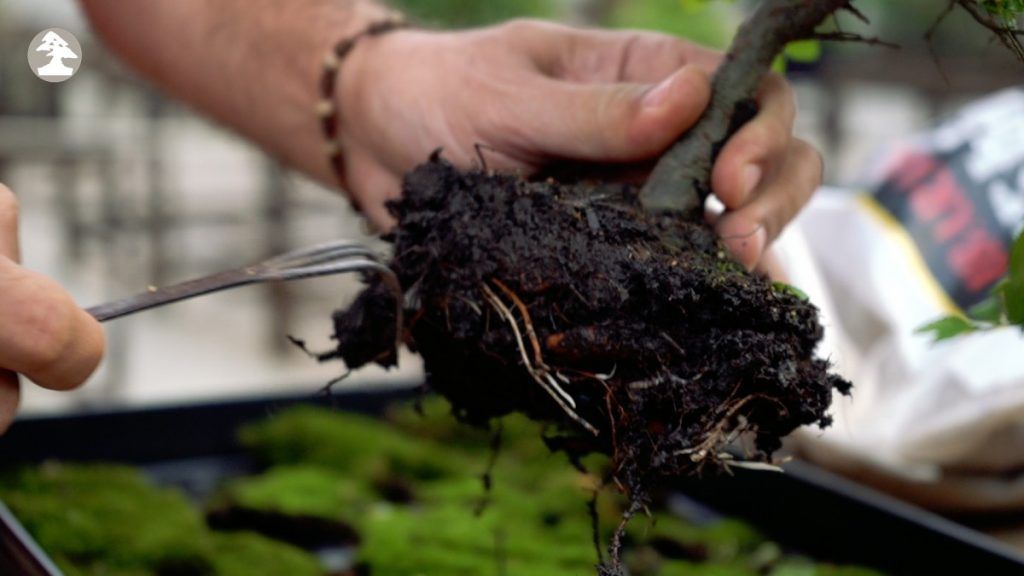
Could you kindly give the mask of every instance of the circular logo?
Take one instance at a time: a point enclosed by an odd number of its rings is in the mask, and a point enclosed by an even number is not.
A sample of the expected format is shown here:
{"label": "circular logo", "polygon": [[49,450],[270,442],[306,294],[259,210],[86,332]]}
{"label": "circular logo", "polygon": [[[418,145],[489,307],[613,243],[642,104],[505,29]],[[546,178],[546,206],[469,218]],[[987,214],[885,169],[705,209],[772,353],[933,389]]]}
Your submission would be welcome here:
{"label": "circular logo", "polygon": [[35,75],[44,81],[56,83],[70,79],[78,70],[81,65],[83,55],[80,44],[75,36],[67,30],[60,28],[49,28],[38,33],[30,43],[27,54],[29,66]]}

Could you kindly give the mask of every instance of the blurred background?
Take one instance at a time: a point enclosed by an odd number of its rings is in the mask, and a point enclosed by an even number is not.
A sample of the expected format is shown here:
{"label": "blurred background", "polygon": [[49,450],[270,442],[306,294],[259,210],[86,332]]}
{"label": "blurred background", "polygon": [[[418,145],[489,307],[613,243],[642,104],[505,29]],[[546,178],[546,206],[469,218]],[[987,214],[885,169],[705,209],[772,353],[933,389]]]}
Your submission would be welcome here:
{"label": "blurred background", "polygon": [[[154,92],[110,56],[93,36],[73,0],[0,0],[0,180],[16,191],[23,207],[22,238],[25,265],[58,279],[85,306],[160,285],[248,263],[291,248],[340,237],[367,239],[360,221],[343,198],[278,165],[241,139]],[[319,365],[287,342],[287,334],[305,339],[314,350],[330,347],[331,311],[346,304],[359,286],[353,279],[335,278],[232,291],[109,323],[109,354],[101,371],[82,390],[59,394],[26,387],[24,412],[33,413],[128,404],[200,401],[216,397],[314,391],[343,371],[339,364]],[[943,4],[930,0],[892,2],[861,0],[857,4],[873,21],[869,28],[850,19],[841,25],[901,44],[900,50],[849,44],[806,49],[786,66],[799,97],[798,134],[816,144],[825,154],[828,183],[855,189],[885,143],[927,126],[966,101],[1021,81],[1020,65],[960,13],[949,15],[928,44],[923,37]],[[395,3],[424,24],[441,27],[477,26],[523,16],[551,18],[577,24],[656,29],[724,48],[749,2],[683,0],[406,0]],[[71,30],[83,44],[84,58],[78,75],[61,85],[42,82],[30,72],[25,55],[34,34],[53,25]],[[373,381],[389,386],[416,383],[421,367],[408,356],[397,373],[368,369],[352,376],[343,385]]]}

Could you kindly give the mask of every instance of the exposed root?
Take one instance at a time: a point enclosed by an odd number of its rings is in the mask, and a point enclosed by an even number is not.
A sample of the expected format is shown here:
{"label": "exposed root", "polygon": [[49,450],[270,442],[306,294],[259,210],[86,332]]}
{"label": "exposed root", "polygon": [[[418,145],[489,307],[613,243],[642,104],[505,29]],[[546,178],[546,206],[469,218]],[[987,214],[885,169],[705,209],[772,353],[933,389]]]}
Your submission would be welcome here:
{"label": "exposed root", "polygon": [[339,376],[332,379],[322,386],[318,393],[325,396],[332,396],[333,392],[333,387],[342,381],[348,378],[351,374],[351,370],[345,370],[345,372]]}
{"label": "exposed root", "polygon": [[504,434],[504,426],[502,421],[498,420],[493,431],[489,448],[490,452],[486,468],[481,477],[484,493],[475,509],[475,515],[479,516],[482,515],[489,505],[491,501],[493,489],[493,472],[496,466],[501,451]]}
{"label": "exposed root", "polygon": [[536,367],[530,360],[518,324],[510,310],[493,291],[486,284],[482,284],[481,288],[486,298],[502,319],[512,328],[521,357],[523,365],[531,376],[556,402],[571,419],[595,436],[599,434],[598,430],[575,412],[576,404],[572,397],[562,389],[551,375],[550,371],[543,362],[540,353],[540,346],[529,320],[529,316],[525,308],[519,300],[515,300],[521,308],[522,314],[533,344],[537,360]]}
{"label": "exposed root", "polygon": [[[545,370],[549,370],[543,361],[540,344],[533,327],[530,317],[528,309],[514,292],[498,279],[494,278],[490,281],[496,285],[505,295],[509,297],[520,312],[526,329],[534,351],[534,359],[537,366]],[[572,406],[576,407],[574,401]]]}
{"label": "exposed root", "polygon": [[600,520],[597,507],[598,501],[600,494],[600,489],[595,489],[587,504],[588,515],[590,519],[591,525],[592,540],[595,549],[595,553],[598,560],[598,564],[604,563],[604,558],[603,549],[600,532]]}
{"label": "exposed root", "polygon": [[722,463],[724,469],[731,473],[731,468],[740,468],[761,471],[768,471],[781,473],[785,471],[777,464],[766,462],[756,462],[736,460],[732,454],[727,452],[723,452],[717,455],[718,461]]}
{"label": "exposed root", "polygon": [[599,565],[599,576],[624,576],[625,572],[621,562],[622,539],[625,534],[625,531],[630,521],[636,514],[645,509],[646,503],[644,499],[634,498],[629,506],[624,513],[620,522],[613,534],[611,540],[609,547],[609,562]]}

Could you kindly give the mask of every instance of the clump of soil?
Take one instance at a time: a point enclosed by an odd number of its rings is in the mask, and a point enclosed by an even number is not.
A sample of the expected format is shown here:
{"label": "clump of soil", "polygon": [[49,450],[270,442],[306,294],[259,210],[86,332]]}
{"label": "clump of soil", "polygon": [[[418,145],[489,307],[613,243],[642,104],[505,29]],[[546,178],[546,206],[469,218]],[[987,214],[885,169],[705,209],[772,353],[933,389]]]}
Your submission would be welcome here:
{"label": "clump of soil", "polygon": [[[666,211],[653,216],[641,208],[636,187],[619,184],[565,184],[527,181],[517,176],[476,170],[463,173],[436,155],[405,177],[402,198],[389,206],[399,225],[388,237],[396,251],[391,266],[399,278],[407,299],[403,338],[424,357],[428,385],[446,397],[462,420],[479,425],[514,411],[557,425],[558,434],[548,443],[576,458],[593,451],[613,456],[612,480],[640,502],[660,480],[717,463],[726,443],[742,434],[752,439],[756,457],[767,457],[794,428],[807,424],[829,425],[828,409],[834,389],[847,394],[851,384],[828,372],[829,364],[812,354],[823,333],[813,304],[732,262],[711,227]],[[349,308],[334,315],[339,346],[336,353],[352,369],[372,360],[385,365],[394,363],[394,295],[373,281]]]}

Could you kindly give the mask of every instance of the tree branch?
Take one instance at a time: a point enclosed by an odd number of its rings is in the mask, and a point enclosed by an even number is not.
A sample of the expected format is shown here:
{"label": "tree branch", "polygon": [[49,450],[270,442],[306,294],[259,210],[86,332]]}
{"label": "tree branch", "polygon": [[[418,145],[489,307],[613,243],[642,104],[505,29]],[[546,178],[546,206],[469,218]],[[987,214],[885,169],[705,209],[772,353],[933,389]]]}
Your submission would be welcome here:
{"label": "tree branch", "polygon": [[976,22],[989,30],[1009,49],[1024,63],[1024,46],[1021,41],[1024,31],[1013,28],[997,19],[975,0],[954,0],[957,4],[967,12]]}
{"label": "tree branch", "polygon": [[648,211],[681,210],[695,217],[702,216],[704,202],[709,194],[711,170],[717,153],[728,138],[756,113],[755,97],[762,79],[769,70],[773,60],[789,42],[812,37],[815,29],[826,17],[840,9],[852,9],[851,0],[764,0],[739,29],[724,62],[713,77],[711,103],[697,124],[685,134],[661,157],[640,195],[641,202]]}
{"label": "tree branch", "polygon": [[821,41],[844,42],[853,42],[860,43],[872,46],[880,46],[892,49],[900,49],[899,45],[881,39],[877,37],[870,37],[850,32],[836,31],[834,32],[820,32],[812,34],[812,38]]}

